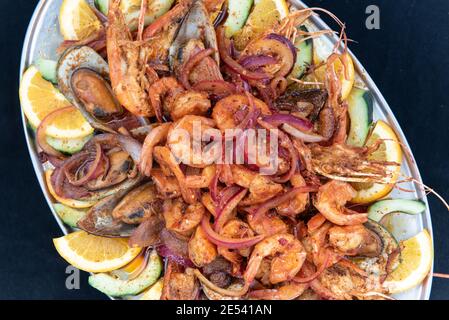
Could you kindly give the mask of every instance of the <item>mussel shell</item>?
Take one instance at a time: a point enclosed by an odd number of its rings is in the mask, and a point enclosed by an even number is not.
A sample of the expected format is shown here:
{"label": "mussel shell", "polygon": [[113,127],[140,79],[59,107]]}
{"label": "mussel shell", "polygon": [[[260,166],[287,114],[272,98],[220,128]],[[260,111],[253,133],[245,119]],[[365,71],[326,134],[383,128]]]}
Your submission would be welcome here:
{"label": "mussel shell", "polygon": [[123,190],[105,198],[100,201],[89,210],[85,217],[78,221],[77,226],[81,229],[89,233],[100,236],[109,237],[129,237],[135,229],[136,225],[127,224],[119,219],[115,219],[112,214],[112,211],[126,194],[128,190]]}
{"label": "mussel shell", "polygon": [[78,108],[83,115],[94,128],[102,131],[114,133],[114,130],[113,130],[93,117],[86,109],[81,101],[77,98],[72,86],[72,76],[78,69],[85,68],[95,72],[104,79],[108,80],[109,70],[108,63],[94,50],[87,46],[75,46],[67,49],[60,58],[58,62],[57,71],[58,84],[59,88],[64,95],[72,104]]}
{"label": "mussel shell", "polygon": [[144,220],[154,215],[158,215],[162,213],[162,201],[157,196],[157,191],[153,183],[149,182],[142,185],[134,189],[127,194],[114,209],[112,215],[113,213],[114,218],[119,219],[129,224],[139,224]]}
{"label": "mussel shell", "polygon": [[103,78],[108,79],[109,71],[109,64],[94,50],[87,46],[75,46],[69,48],[63,53],[58,62],[57,71],[58,84],[60,89],[67,99],[72,103],[76,100],[71,89],[71,81],[72,75],[78,68],[86,68],[96,72]]}
{"label": "mussel shell", "polygon": [[170,48],[169,55],[169,61],[171,68],[175,71],[183,62],[183,49],[190,40],[201,40],[203,43],[206,49],[211,48],[216,49],[214,55],[214,59],[220,66],[220,59],[219,57],[217,40],[215,30],[210,21],[208,13],[202,1],[195,1],[187,14],[178,31],[178,33]]}
{"label": "mussel shell", "polygon": [[87,68],[78,68],[72,73],[71,82],[71,88],[74,95],[80,103],[84,105],[85,109],[97,119],[104,120],[102,119],[109,120],[115,115],[121,114],[124,110],[115,97],[109,83],[95,71]]}

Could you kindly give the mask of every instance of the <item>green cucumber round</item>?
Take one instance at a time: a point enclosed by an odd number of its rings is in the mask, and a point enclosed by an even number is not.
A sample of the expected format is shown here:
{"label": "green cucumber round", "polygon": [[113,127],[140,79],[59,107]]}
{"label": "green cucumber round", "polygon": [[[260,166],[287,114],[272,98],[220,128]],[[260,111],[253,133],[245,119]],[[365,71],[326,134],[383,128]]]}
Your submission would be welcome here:
{"label": "green cucumber round", "polygon": [[[297,50],[297,56],[295,64],[290,76],[294,78],[299,79],[303,76],[307,69],[313,62],[313,40],[309,39],[302,41],[302,37],[298,37],[295,43],[295,46]],[[300,26],[299,29],[308,33],[308,29],[304,26]]]}
{"label": "green cucumber round", "polygon": [[226,37],[230,38],[234,35],[240,30],[242,29],[246,22],[250,13],[251,8],[253,4],[253,0],[228,0],[228,17],[224,24]]}
{"label": "green cucumber round", "polygon": [[346,144],[353,146],[360,147],[364,146],[364,145],[368,136],[373,117],[373,97],[369,91],[357,88],[354,87],[351,92],[348,98],[348,111],[350,119],[350,128]]}
{"label": "green cucumber round", "polygon": [[55,149],[64,153],[71,154],[77,153],[77,152],[81,151],[85,144],[91,139],[92,135],[90,135],[83,138],[75,139],[62,139],[50,137],[47,136],[47,143],[52,147]]}
{"label": "green cucumber round", "polygon": [[112,277],[110,274],[104,273],[95,274],[89,277],[88,283],[93,287],[106,294],[113,297],[120,297],[133,295],[137,295],[155,283],[160,277],[162,270],[162,261],[154,249],[150,255],[148,263],[146,267],[138,277],[132,280],[122,280]]}
{"label": "green cucumber round", "polygon": [[95,0],[94,3],[95,7],[101,12],[105,15],[108,15],[109,4],[109,0]]}
{"label": "green cucumber round", "polygon": [[54,84],[58,84],[57,77],[57,71],[56,73],[57,67],[57,63],[56,61],[40,58],[39,59],[35,61],[35,65],[41,74],[44,79],[53,83]]}
{"label": "green cucumber round", "polygon": [[53,205],[53,206],[56,212],[63,222],[69,226],[73,228],[77,228],[77,222],[85,216],[87,212],[87,210],[85,210],[75,209],[59,203],[57,203]]}
{"label": "green cucumber round", "polygon": [[399,212],[407,214],[414,215],[420,214],[426,210],[426,207],[423,201],[418,200],[404,199],[391,199],[379,201],[375,203],[368,208],[368,216],[372,221],[380,222],[384,216],[395,212]]}

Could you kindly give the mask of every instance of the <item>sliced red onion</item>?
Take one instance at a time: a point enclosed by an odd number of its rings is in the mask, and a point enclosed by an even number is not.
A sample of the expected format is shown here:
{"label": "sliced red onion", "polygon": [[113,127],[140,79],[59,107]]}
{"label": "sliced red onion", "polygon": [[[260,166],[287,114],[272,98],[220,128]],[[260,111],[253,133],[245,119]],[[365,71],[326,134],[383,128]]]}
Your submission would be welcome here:
{"label": "sliced red onion", "polygon": [[259,235],[254,237],[244,238],[237,238],[239,239],[232,238],[228,238],[218,234],[212,228],[209,221],[209,216],[204,216],[201,223],[201,226],[206,234],[207,237],[210,241],[218,246],[230,249],[241,249],[250,247],[256,244],[261,241],[264,237],[263,235]]}
{"label": "sliced red onion", "polygon": [[[288,172],[282,176],[276,176],[272,178],[274,182],[279,183],[284,183],[290,180],[295,173],[298,165],[299,156],[290,139],[286,134],[279,130],[278,135],[280,143],[280,146],[284,148],[288,151],[290,160],[290,168]],[[272,125],[262,120],[258,120],[258,123],[264,128],[268,130],[275,129]]]}
{"label": "sliced red onion", "polygon": [[163,245],[159,245],[156,249],[159,255],[165,258],[167,258],[185,267],[189,267],[194,268],[195,266],[191,260],[185,257],[176,254],[170,250],[167,246]]}
{"label": "sliced red onion", "polygon": [[273,57],[266,55],[249,55],[251,56],[247,56],[240,58],[239,63],[245,68],[253,70],[268,65],[276,64],[277,60]]}
{"label": "sliced red onion", "polygon": [[310,143],[317,143],[329,140],[321,136],[316,134],[304,132],[288,124],[284,124],[283,126],[282,124],[282,129],[291,135],[305,142]]}
{"label": "sliced red onion", "polygon": [[279,34],[273,33],[270,34],[265,37],[268,39],[270,39],[275,40],[280,42],[287,46],[291,51],[293,55],[294,59],[292,60],[296,61],[297,57],[297,50],[293,43],[290,40],[283,36]]}
{"label": "sliced red onion", "polygon": [[51,112],[46,116],[44,118],[39,125],[36,132],[36,140],[40,148],[46,153],[52,156],[60,158],[66,158],[63,154],[55,149],[49,145],[46,139],[47,138],[46,133],[48,125],[57,117],[61,114],[76,108],[72,106],[68,106],[55,110]]}
{"label": "sliced red onion", "polygon": [[266,74],[261,72],[253,72],[246,69],[242,66],[230,56],[229,51],[227,47],[226,42],[227,41],[223,27],[219,27],[217,30],[217,37],[220,56],[224,63],[233,71],[239,74],[245,79],[258,80],[262,80],[270,77]]}
{"label": "sliced red onion", "polygon": [[239,186],[231,186],[233,187],[228,187],[229,189],[230,196],[225,197],[221,198],[220,204],[216,209],[216,216],[214,226],[215,231],[219,232],[223,227],[231,218],[233,211],[244,197],[246,196],[247,190]]}
{"label": "sliced red onion", "polygon": [[192,87],[193,90],[198,91],[205,91],[211,95],[215,96],[219,99],[223,98],[236,92],[236,87],[234,84],[221,80],[204,80],[206,81],[201,81],[196,84]]}
{"label": "sliced red onion", "polygon": [[292,115],[290,114],[284,114],[278,113],[276,114],[275,114],[263,117],[263,121],[267,122],[268,123],[277,127],[286,124],[293,127],[303,131],[309,131],[313,129],[313,125],[312,122],[307,119],[300,118]]}
{"label": "sliced red onion", "polygon": [[65,165],[64,172],[69,183],[75,186],[81,186],[90,181],[96,178],[99,174],[99,170],[102,164],[103,154],[101,146],[99,143],[95,143],[95,157],[89,166],[87,173],[82,177],[78,179],[72,177],[69,171],[71,170],[70,166]]}
{"label": "sliced red onion", "polygon": [[139,163],[142,150],[142,145],[140,142],[133,138],[128,136],[117,134],[117,138],[118,142],[123,150],[127,152],[131,157],[135,163]]}
{"label": "sliced red onion", "polygon": [[319,187],[313,186],[304,186],[300,187],[294,188],[287,192],[281,195],[275,197],[267,201],[258,207],[254,206],[247,209],[246,210],[252,214],[254,221],[257,221],[263,214],[287,201],[293,199],[297,194],[302,193],[317,192]]}
{"label": "sliced red onion", "polygon": [[180,81],[184,87],[188,90],[192,87],[190,83],[189,78],[190,74],[194,67],[204,59],[209,56],[215,52],[215,50],[211,48],[209,48],[200,51],[192,56],[182,68],[181,72],[180,73]]}

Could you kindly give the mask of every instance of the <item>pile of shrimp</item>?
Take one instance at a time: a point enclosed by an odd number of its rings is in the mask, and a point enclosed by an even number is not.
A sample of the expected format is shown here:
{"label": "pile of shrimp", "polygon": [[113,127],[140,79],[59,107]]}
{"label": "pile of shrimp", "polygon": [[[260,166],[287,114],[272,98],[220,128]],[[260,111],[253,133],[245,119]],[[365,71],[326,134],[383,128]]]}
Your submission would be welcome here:
{"label": "pile of shrimp", "polygon": [[[341,28],[340,39],[329,59],[323,62],[327,67],[323,106],[314,117],[299,110],[283,110],[278,103],[290,84],[288,62],[297,54],[291,54],[290,44],[327,34],[333,31],[305,32],[297,28],[313,15],[324,10],[316,8],[291,11],[288,17],[253,40],[239,53],[231,40],[224,36],[224,28],[220,22],[200,21],[201,36],[179,41],[185,23],[195,9],[208,14],[223,1],[180,0],[165,14],[145,28],[143,23],[147,1],[143,1],[138,29],[134,33],[127,30],[119,5],[121,0],[112,0],[105,29],[111,87],[118,101],[131,114],[145,120],[146,125],[138,130],[123,126],[116,130],[116,135],[124,135],[140,143],[137,165],[141,181],[151,184],[158,204],[137,220],[137,231],[131,237],[133,244],[156,247],[166,261],[162,299],[350,299],[385,298],[388,293],[381,287],[387,271],[373,273],[358,267],[357,259],[381,257],[382,241],[378,235],[365,226],[368,219],[362,208],[349,207],[349,203],[357,192],[347,178],[347,169],[365,179],[357,182],[385,183],[391,163],[372,163],[367,159],[371,150],[346,146],[347,104],[341,98],[341,86],[331,63],[347,51],[345,27],[334,15]],[[264,173],[273,159],[270,147],[262,153],[245,148],[249,138],[245,133],[248,129],[267,130],[272,134],[264,144],[277,140],[274,170]],[[299,130],[307,130],[316,141],[300,138],[283,129],[283,119],[293,119]],[[229,147],[228,142],[243,146],[242,160],[224,159]],[[194,132],[197,124],[204,130],[214,133],[212,137],[197,136]],[[314,108],[313,101],[305,101],[300,106]],[[259,154],[250,164],[248,159],[252,152]],[[233,136],[225,134],[231,129],[241,130]],[[220,147],[206,148],[220,140]],[[307,72],[312,73],[319,66],[310,66]],[[187,141],[179,132],[188,133]],[[163,223],[149,223],[152,218]],[[332,175],[326,173],[326,168],[331,168]],[[197,151],[198,145],[207,151]],[[205,36],[209,29],[214,32]]]}

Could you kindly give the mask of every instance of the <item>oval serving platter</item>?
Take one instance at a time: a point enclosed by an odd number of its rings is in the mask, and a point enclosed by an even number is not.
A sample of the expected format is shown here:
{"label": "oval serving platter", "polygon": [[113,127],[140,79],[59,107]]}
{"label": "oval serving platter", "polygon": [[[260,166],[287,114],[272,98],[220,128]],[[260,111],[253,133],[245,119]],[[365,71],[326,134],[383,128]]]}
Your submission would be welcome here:
{"label": "oval serving platter", "polygon": [[[58,15],[62,0],[40,0],[31,19],[24,42],[20,68],[20,80],[25,70],[39,57],[56,60],[56,49],[62,41],[58,24]],[[402,240],[415,235],[426,227],[433,238],[430,210],[425,192],[417,187],[412,183],[404,183],[402,187],[415,191],[406,194],[402,193],[400,197],[419,198],[426,204],[426,213],[417,216],[405,215],[395,216],[393,220],[393,233],[397,239]],[[357,73],[357,84],[362,85],[371,91],[374,98],[374,120],[385,120],[393,128],[404,147],[410,150],[408,143],[391,109],[374,82],[356,57],[351,53]],[[64,234],[71,233],[71,229],[62,222],[53,208],[53,200],[46,187],[43,167],[39,160],[33,132],[28,129],[27,121],[22,111],[22,123],[29,152],[38,181],[53,215]],[[396,299],[417,300],[427,300],[430,296],[432,279],[430,275],[421,285],[409,291],[395,296]],[[403,153],[405,158],[401,169],[403,173],[421,182],[421,176],[411,151]],[[338,39],[337,36],[327,36],[313,41],[319,41],[319,45],[331,49]],[[319,16],[313,16],[310,20],[316,29],[331,29]],[[306,4],[298,0],[289,1],[299,8],[307,8]],[[393,197],[398,196],[400,192],[396,190],[391,193]]]}

